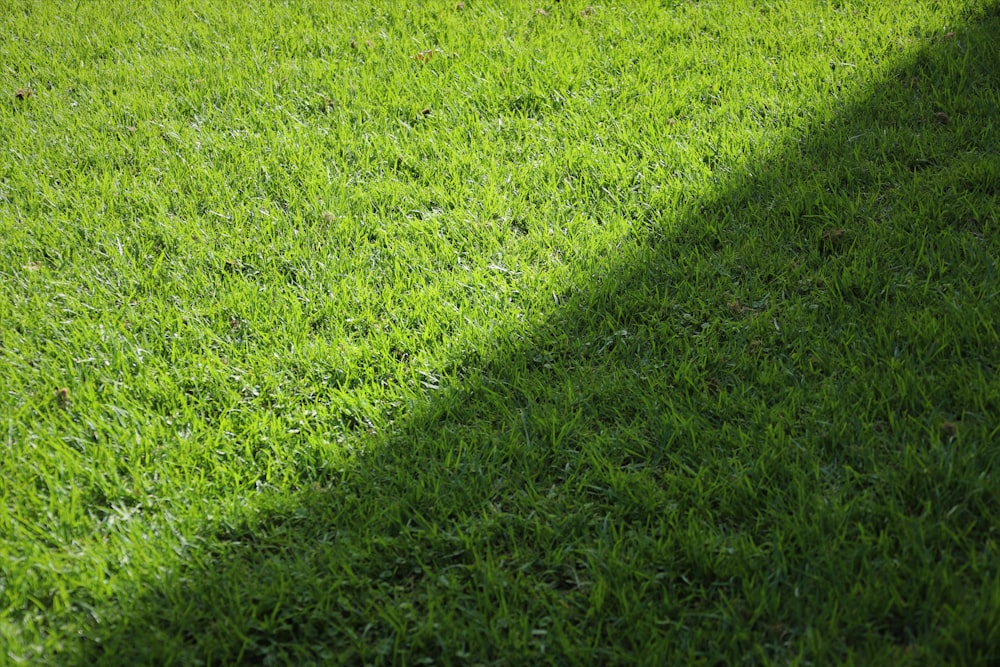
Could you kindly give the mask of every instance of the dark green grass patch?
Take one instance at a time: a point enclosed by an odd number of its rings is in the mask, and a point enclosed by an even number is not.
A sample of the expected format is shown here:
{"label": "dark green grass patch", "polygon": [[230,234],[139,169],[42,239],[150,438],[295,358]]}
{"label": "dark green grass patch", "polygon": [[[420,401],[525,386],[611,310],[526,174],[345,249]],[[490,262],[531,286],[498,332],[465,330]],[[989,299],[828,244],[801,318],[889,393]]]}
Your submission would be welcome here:
{"label": "dark green grass patch", "polygon": [[1000,641],[998,290],[1000,15],[993,3],[666,3],[635,8],[560,2],[547,7],[469,1],[409,8],[341,3],[93,6],[7,2],[0,29],[0,293],[0,405],[5,453],[0,466],[0,630],[7,662],[65,664],[993,664]]}

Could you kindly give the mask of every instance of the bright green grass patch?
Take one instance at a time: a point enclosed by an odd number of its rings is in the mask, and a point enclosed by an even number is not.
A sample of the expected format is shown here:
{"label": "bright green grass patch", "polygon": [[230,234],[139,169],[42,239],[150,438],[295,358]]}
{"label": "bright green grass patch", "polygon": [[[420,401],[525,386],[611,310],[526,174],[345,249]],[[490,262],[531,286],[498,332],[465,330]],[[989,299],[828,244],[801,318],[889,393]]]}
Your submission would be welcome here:
{"label": "bright green grass patch", "polygon": [[618,7],[566,1],[543,7],[511,2],[383,3],[76,3],[0,1],[0,524],[0,636],[8,663],[106,664],[513,663],[989,664],[1000,659],[1000,380],[1000,242],[1000,11],[994,2],[667,2]]}

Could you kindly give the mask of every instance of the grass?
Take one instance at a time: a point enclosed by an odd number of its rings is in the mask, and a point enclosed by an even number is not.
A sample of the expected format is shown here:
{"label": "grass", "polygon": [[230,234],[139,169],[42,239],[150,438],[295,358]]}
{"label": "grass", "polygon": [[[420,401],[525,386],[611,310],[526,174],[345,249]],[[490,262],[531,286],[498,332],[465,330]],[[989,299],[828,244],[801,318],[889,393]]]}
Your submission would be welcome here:
{"label": "grass", "polygon": [[1,0],[0,36],[0,404],[4,449],[0,465],[0,654],[6,664],[995,664],[1000,658],[1000,275],[1000,6],[985,0],[745,3],[725,0],[589,6],[570,0],[540,6],[497,0],[421,3],[79,3]]}

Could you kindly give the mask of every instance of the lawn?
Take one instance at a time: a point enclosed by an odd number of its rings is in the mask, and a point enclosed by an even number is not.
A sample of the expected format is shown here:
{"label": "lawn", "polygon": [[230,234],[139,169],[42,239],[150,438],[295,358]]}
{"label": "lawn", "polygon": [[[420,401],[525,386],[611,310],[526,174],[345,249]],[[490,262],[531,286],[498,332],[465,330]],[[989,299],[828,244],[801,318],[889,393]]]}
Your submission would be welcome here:
{"label": "lawn", "polygon": [[575,0],[229,2],[0,0],[0,664],[104,665],[507,664],[993,665],[1000,661],[1000,4],[992,0],[670,1],[588,5]]}

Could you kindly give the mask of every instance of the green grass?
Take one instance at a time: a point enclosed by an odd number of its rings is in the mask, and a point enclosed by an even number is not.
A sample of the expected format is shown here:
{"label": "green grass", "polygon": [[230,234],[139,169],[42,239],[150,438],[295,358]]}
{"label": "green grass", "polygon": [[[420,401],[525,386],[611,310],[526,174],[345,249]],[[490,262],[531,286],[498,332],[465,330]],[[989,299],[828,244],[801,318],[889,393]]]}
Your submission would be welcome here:
{"label": "green grass", "polygon": [[0,0],[0,635],[3,664],[997,664],[1000,652],[1000,6],[988,0],[585,3],[569,0],[543,5],[497,0],[413,3],[369,2],[53,2]]}

